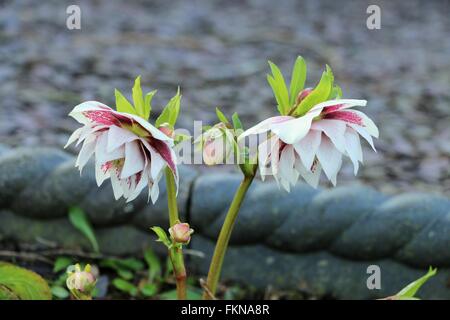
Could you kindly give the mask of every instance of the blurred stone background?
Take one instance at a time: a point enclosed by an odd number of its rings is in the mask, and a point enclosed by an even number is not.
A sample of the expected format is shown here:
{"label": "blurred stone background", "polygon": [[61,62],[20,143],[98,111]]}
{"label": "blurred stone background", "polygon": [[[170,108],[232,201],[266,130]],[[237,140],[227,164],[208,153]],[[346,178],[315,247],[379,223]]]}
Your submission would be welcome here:
{"label": "blurred stone background", "polygon": [[[113,105],[115,87],[128,94],[136,76],[141,75],[145,89],[159,89],[153,104],[156,115],[180,85],[183,93],[182,112],[178,127],[191,128],[194,119],[210,124],[215,121],[214,107],[221,106],[228,115],[237,110],[247,128],[276,113],[275,103],[264,76],[268,72],[267,59],[275,61],[287,75],[297,55],[303,55],[308,63],[308,86],[315,86],[326,63],[331,65],[346,97],[367,99],[370,105],[365,110],[380,127],[380,139],[375,143],[379,153],[365,152],[365,163],[356,179],[383,192],[392,193],[418,190],[450,196],[450,3],[446,1],[272,1],[268,0],[256,1],[64,1],[0,0],[0,142],[12,146],[49,146],[62,147],[77,124],[66,115],[77,104],[90,98]],[[81,30],[67,30],[66,25],[66,7],[75,3],[81,7]],[[368,30],[366,26],[368,4],[378,4],[382,9],[381,30]],[[354,181],[351,165],[347,163],[338,180],[339,185]]]}

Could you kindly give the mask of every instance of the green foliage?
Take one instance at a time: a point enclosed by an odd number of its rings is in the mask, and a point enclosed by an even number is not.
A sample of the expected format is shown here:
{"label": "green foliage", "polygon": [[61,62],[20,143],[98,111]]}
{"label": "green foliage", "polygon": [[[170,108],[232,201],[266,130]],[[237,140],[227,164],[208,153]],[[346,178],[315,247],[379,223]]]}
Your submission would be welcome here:
{"label": "green foliage", "polygon": [[35,300],[51,300],[52,296],[50,289],[46,281],[36,273],[26,269],[12,265],[12,264],[0,262],[0,300],[6,299]]}
{"label": "green foliage", "polygon": [[234,129],[237,130],[243,130],[243,126],[237,113],[235,112],[232,116],[232,120]]}
{"label": "green foliage", "polygon": [[138,294],[138,288],[132,283],[128,281],[121,278],[114,278],[112,282],[113,286],[119,290],[128,294],[134,297]]}
{"label": "green foliage", "polygon": [[161,228],[157,226],[155,226],[151,228],[150,229],[155,232],[158,238],[156,241],[162,242],[166,247],[170,248],[172,245],[172,243],[168,237],[165,231]]}
{"label": "green foliage", "polygon": [[62,256],[61,257],[57,257],[57,258],[54,263],[53,272],[56,273],[60,272],[61,271],[65,271],[67,268],[69,266],[73,264],[74,264],[74,260],[68,257]]}
{"label": "green foliage", "polygon": [[414,299],[417,292],[421,287],[424,284],[432,277],[437,274],[437,269],[435,268],[433,269],[430,265],[429,271],[425,275],[409,284],[395,295],[397,298],[402,299]]}
{"label": "green foliage", "polygon": [[228,124],[230,123],[226,116],[223,113],[217,106],[216,108],[216,114],[220,122],[223,122],[224,124]]}
{"label": "green foliage", "polygon": [[144,102],[144,119],[147,120],[149,119],[152,107],[151,106],[151,102],[155,94],[156,94],[157,90],[153,90],[145,95]]}
{"label": "green foliage", "polygon": [[51,287],[51,292],[53,296],[59,299],[65,299],[69,298],[70,294],[68,290],[61,286],[55,285]]}
{"label": "green foliage", "polygon": [[69,219],[73,226],[78,230],[88,239],[92,246],[93,250],[97,253],[99,252],[99,246],[92,227],[86,215],[83,210],[78,207],[71,207],[69,210]]}
{"label": "green foliage", "polygon": [[138,115],[143,118],[145,117],[144,101],[143,94],[141,87],[141,78],[139,75],[135,80],[134,87],[133,85],[132,91],[132,95],[134,106],[134,108],[137,114]]}
{"label": "green foliage", "polygon": [[334,77],[330,67],[327,65],[326,69],[323,73],[320,81],[318,84],[306,98],[302,100],[298,106],[295,110],[294,115],[301,116],[307,113],[310,109],[316,105],[329,99],[333,89]]}
{"label": "green foliage", "polygon": [[304,59],[300,56],[298,56],[295,62],[292,72],[290,84],[290,94],[289,103],[290,107],[293,107],[296,101],[297,96],[304,87],[306,79],[307,69],[306,63]]}
{"label": "green foliage", "polygon": [[156,279],[161,279],[162,275],[162,269],[161,264],[159,259],[153,251],[149,248],[147,248],[144,253],[144,258],[148,266],[148,282],[152,282]]}
{"label": "green foliage", "polygon": [[159,127],[164,124],[167,124],[173,129],[176,123],[179,114],[180,108],[181,99],[180,88],[178,88],[177,93],[174,97],[173,96],[165,107],[160,115],[156,120],[155,125],[157,127]]}
{"label": "green foliage", "polygon": [[121,92],[117,89],[115,89],[116,107],[117,111],[120,112],[132,114],[136,114],[136,111],[132,105]]}
{"label": "green foliage", "polygon": [[289,111],[289,95],[284,78],[279,68],[273,63],[270,60],[269,63],[272,73],[272,75],[267,75],[267,80],[269,83],[275,96],[278,106],[278,110],[281,115],[286,115]]}

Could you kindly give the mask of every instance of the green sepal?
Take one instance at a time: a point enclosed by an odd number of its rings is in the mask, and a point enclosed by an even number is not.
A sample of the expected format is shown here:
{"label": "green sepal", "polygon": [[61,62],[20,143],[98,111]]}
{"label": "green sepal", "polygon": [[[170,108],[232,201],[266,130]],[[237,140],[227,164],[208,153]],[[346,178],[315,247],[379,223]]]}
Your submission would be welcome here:
{"label": "green sepal", "polygon": [[133,106],[126,98],[118,89],[115,89],[116,109],[119,112],[127,113],[135,115],[137,115],[137,113]]}
{"label": "green sepal", "polygon": [[235,113],[237,112],[233,113],[232,118],[233,126],[235,130],[243,130],[243,126],[237,113]]}
{"label": "green sepal", "polygon": [[437,274],[437,268],[434,268],[434,269],[430,266],[428,271],[427,274],[409,284],[395,295],[395,296],[400,298],[402,299],[415,298],[415,295],[420,288],[424,284],[432,277]]}
{"label": "green sepal", "polygon": [[156,127],[160,127],[163,124],[169,124],[169,126],[173,129],[176,123],[179,114],[180,108],[180,103],[181,99],[180,88],[178,88],[177,93],[174,97],[173,96],[163,110],[159,117],[157,118],[155,123]]}
{"label": "green sepal", "polygon": [[306,63],[304,59],[300,56],[298,56],[294,64],[291,77],[290,86],[290,94],[289,107],[293,107],[296,101],[298,95],[304,87],[306,79],[307,69]]}
{"label": "green sepal", "polygon": [[223,122],[224,124],[228,124],[230,123],[228,119],[227,118],[217,106],[216,108],[216,114],[220,122]]}
{"label": "green sepal", "polygon": [[134,106],[134,108],[137,114],[141,117],[145,119],[144,101],[141,86],[141,76],[138,76],[135,80],[134,85],[132,89],[132,95]]}
{"label": "green sepal", "polygon": [[270,61],[268,62],[272,72],[272,75],[267,75],[267,80],[272,89],[276,99],[278,106],[278,110],[281,115],[287,114],[289,110],[289,95],[284,78],[279,68],[273,63]]}
{"label": "green sepal", "polygon": [[150,228],[150,229],[155,232],[158,238],[156,241],[162,242],[166,247],[170,249],[172,245],[172,243],[166,233],[161,227],[155,226],[153,227]]}
{"label": "green sepal", "polygon": [[151,110],[152,110],[151,103],[152,100],[157,91],[158,90],[153,90],[145,95],[144,102],[144,119],[147,120],[150,118]]}

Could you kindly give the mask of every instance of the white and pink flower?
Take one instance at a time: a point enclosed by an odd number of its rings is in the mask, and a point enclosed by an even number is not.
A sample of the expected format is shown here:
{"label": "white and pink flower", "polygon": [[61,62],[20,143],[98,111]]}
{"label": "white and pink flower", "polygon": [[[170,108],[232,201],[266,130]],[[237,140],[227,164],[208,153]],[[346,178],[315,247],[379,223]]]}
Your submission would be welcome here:
{"label": "white and pink flower", "polygon": [[99,102],[93,101],[88,101],[77,106],[68,114],[84,126],[73,132],[65,147],[77,141],[77,145],[83,142],[80,152],[76,161],[76,165],[81,172],[91,156],[95,154],[96,172],[96,180],[99,187],[107,178],[111,179],[115,200],[123,196],[128,202],[136,198],[145,187],[149,187],[149,196],[154,204],[157,200],[159,193],[158,183],[167,165],[172,172],[178,185],[178,174],[176,164],[176,158],[173,148],[173,139],[169,137],[146,121],[138,116],[122,112],[118,112]]}
{"label": "white and pink flower", "polygon": [[314,106],[304,115],[297,118],[290,116],[278,116],[267,119],[244,132],[239,139],[255,134],[268,133],[267,139],[258,145],[258,166],[263,180],[267,174],[272,174],[280,186],[289,191],[291,186],[295,185],[300,175],[309,184],[316,188],[318,184],[322,169],[327,177],[335,186],[337,174],[341,167],[343,155],[349,157],[354,166],[354,175],[358,172],[359,164],[363,159],[359,136],[360,134],[371,146],[375,150],[372,137],[378,138],[379,132],[375,124],[364,113],[350,109],[357,106],[366,106],[367,101],[363,100],[343,99],[325,101]]}

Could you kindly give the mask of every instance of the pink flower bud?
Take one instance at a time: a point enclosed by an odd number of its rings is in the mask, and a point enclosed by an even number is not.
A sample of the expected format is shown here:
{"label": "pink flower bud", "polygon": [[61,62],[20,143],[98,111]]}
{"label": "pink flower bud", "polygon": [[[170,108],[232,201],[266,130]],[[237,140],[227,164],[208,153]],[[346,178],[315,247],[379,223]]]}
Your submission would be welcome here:
{"label": "pink flower bud", "polygon": [[165,123],[166,124],[162,124],[158,129],[169,137],[172,138],[174,138],[174,131],[170,126],[169,124]]}
{"label": "pink flower bud", "polygon": [[298,95],[296,99],[296,105],[300,104],[303,99],[304,99],[312,92],[313,88],[305,88],[305,89],[301,91]]}
{"label": "pink flower bud", "polygon": [[195,230],[191,229],[188,223],[178,223],[169,228],[169,232],[171,237],[175,242],[185,244],[189,243],[190,239],[191,239],[191,235],[194,231]]}
{"label": "pink flower bud", "polygon": [[233,149],[234,137],[232,132],[222,123],[220,123],[205,132],[200,138],[203,144],[203,159],[206,165],[225,164]]}

